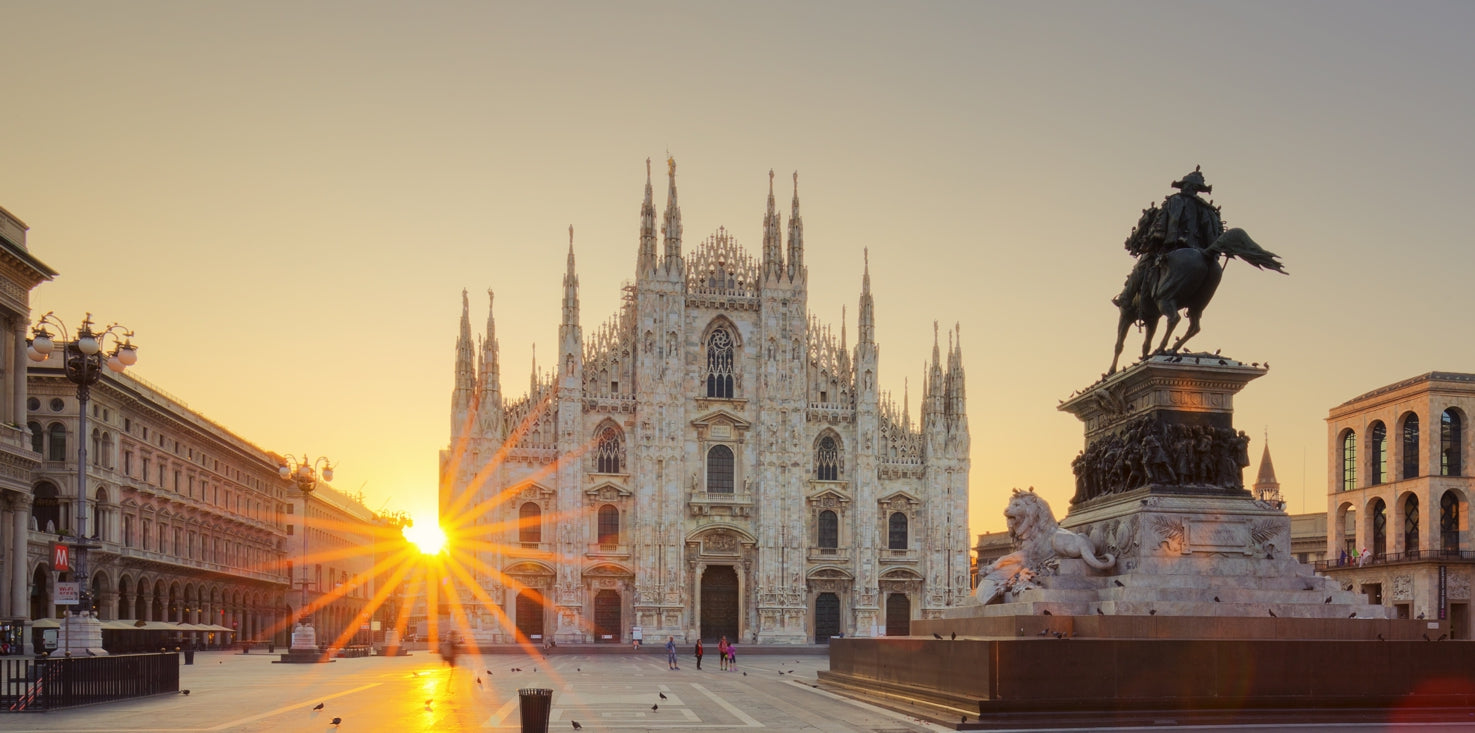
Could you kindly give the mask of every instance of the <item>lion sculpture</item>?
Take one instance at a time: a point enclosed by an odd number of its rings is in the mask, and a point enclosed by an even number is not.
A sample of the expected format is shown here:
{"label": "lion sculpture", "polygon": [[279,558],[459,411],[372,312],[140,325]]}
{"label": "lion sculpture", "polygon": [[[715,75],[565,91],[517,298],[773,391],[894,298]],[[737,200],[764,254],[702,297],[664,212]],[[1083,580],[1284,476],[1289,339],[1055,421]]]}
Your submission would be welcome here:
{"label": "lion sculpture", "polygon": [[980,604],[988,604],[1001,598],[1006,591],[1020,590],[1031,586],[1034,576],[1052,574],[1061,558],[1079,558],[1096,570],[1107,570],[1115,564],[1115,557],[1107,553],[1098,559],[1090,539],[1080,534],[1060,528],[1048,504],[1031,488],[1027,491],[1015,490],[1004,512],[1008,529],[1015,551],[1000,558],[991,565],[973,594]]}

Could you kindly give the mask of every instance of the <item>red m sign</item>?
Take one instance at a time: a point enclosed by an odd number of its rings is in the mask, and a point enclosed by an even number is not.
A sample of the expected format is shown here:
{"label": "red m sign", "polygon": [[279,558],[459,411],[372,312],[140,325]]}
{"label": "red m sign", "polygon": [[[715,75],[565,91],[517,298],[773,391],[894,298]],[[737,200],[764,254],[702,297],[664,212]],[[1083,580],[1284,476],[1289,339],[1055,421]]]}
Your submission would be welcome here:
{"label": "red m sign", "polygon": [[59,543],[53,544],[53,557],[52,568],[54,571],[63,572],[70,571],[70,549],[68,545]]}

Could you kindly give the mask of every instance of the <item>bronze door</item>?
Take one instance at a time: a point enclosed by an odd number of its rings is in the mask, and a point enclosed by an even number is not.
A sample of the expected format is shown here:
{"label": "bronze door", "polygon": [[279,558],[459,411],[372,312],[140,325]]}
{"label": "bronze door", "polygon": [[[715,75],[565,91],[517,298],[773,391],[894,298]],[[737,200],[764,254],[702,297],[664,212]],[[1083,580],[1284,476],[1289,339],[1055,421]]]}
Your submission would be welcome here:
{"label": "bronze door", "polygon": [[830,637],[837,635],[841,632],[840,617],[840,601],[835,593],[826,592],[818,595],[815,602],[814,635],[814,643],[819,644],[825,644]]}
{"label": "bronze door", "polygon": [[910,600],[904,593],[893,593],[888,596],[886,603],[886,636],[910,636]]}
{"label": "bronze door", "polygon": [[541,596],[530,590],[524,590],[516,597],[516,626],[520,637],[527,640],[541,639],[544,632],[544,617]]}
{"label": "bronze door", "polygon": [[599,643],[617,643],[621,641],[621,601],[620,596],[615,590],[601,590],[594,598],[594,642]]}
{"label": "bronze door", "polygon": [[701,639],[714,644],[724,635],[730,641],[737,641],[739,630],[739,604],[737,575],[733,566],[710,566],[703,573],[701,588]]}

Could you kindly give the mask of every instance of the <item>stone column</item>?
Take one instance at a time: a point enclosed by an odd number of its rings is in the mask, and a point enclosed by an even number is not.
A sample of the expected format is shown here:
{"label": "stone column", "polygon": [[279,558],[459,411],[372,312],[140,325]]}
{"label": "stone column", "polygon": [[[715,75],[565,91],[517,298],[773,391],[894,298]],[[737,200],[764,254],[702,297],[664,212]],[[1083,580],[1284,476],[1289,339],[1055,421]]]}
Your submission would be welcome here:
{"label": "stone column", "polygon": [[13,324],[14,329],[12,359],[12,374],[17,375],[13,382],[10,396],[12,400],[12,419],[17,425],[25,426],[27,412],[25,403],[27,394],[25,378],[28,359],[25,346],[28,333],[28,318],[17,318]]}
{"label": "stone column", "polygon": [[30,514],[31,498],[21,493],[12,496],[12,526],[10,550],[14,569],[11,575],[9,588],[11,611],[16,616],[29,616],[27,593],[28,574],[27,552],[28,522]]}
{"label": "stone column", "polygon": [[144,610],[142,618],[145,622],[153,621],[153,596],[152,591],[146,589],[141,594],[143,601]]}
{"label": "stone column", "polygon": [[16,569],[12,543],[8,541],[13,528],[12,511],[8,508],[0,509],[0,617],[8,617],[17,615],[12,610],[12,599],[9,591],[13,582],[12,577],[15,573]]}
{"label": "stone column", "polygon": [[118,604],[120,594],[116,591],[107,591],[100,594],[97,603],[100,620],[114,620],[118,618]]}

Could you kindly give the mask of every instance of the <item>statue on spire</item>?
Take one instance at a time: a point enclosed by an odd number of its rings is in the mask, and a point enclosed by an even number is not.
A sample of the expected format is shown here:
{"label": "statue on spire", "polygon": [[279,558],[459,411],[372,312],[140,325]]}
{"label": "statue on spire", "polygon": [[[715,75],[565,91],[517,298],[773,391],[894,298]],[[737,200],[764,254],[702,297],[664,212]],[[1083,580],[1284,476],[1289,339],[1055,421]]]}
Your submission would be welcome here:
{"label": "statue on spire", "polygon": [[1177,352],[1187,340],[1200,331],[1199,320],[1223,277],[1223,261],[1237,257],[1254,266],[1286,274],[1277,255],[1259,247],[1241,228],[1224,229],[1220,208],[1198,196],[1212,191],[1198,166],[1194,170],[1170,185],[1180,191],[1165,198],[1163,206],[1149,205],[1128,237],[1124,246],[1137,260],[1126,281],[1122,292],[1111,301],[1119,308],[1118,334],[1110,374],[1115,372],[1128,328],[1135,324],[1146,328],[1142,357],[1146,359],[1159,320],[1165,316],[1169,323],[1157,351],[1168,351],[1167,344],[1180,319],[1179,311],[1187,309],[1189,327],[1170,349]]}

